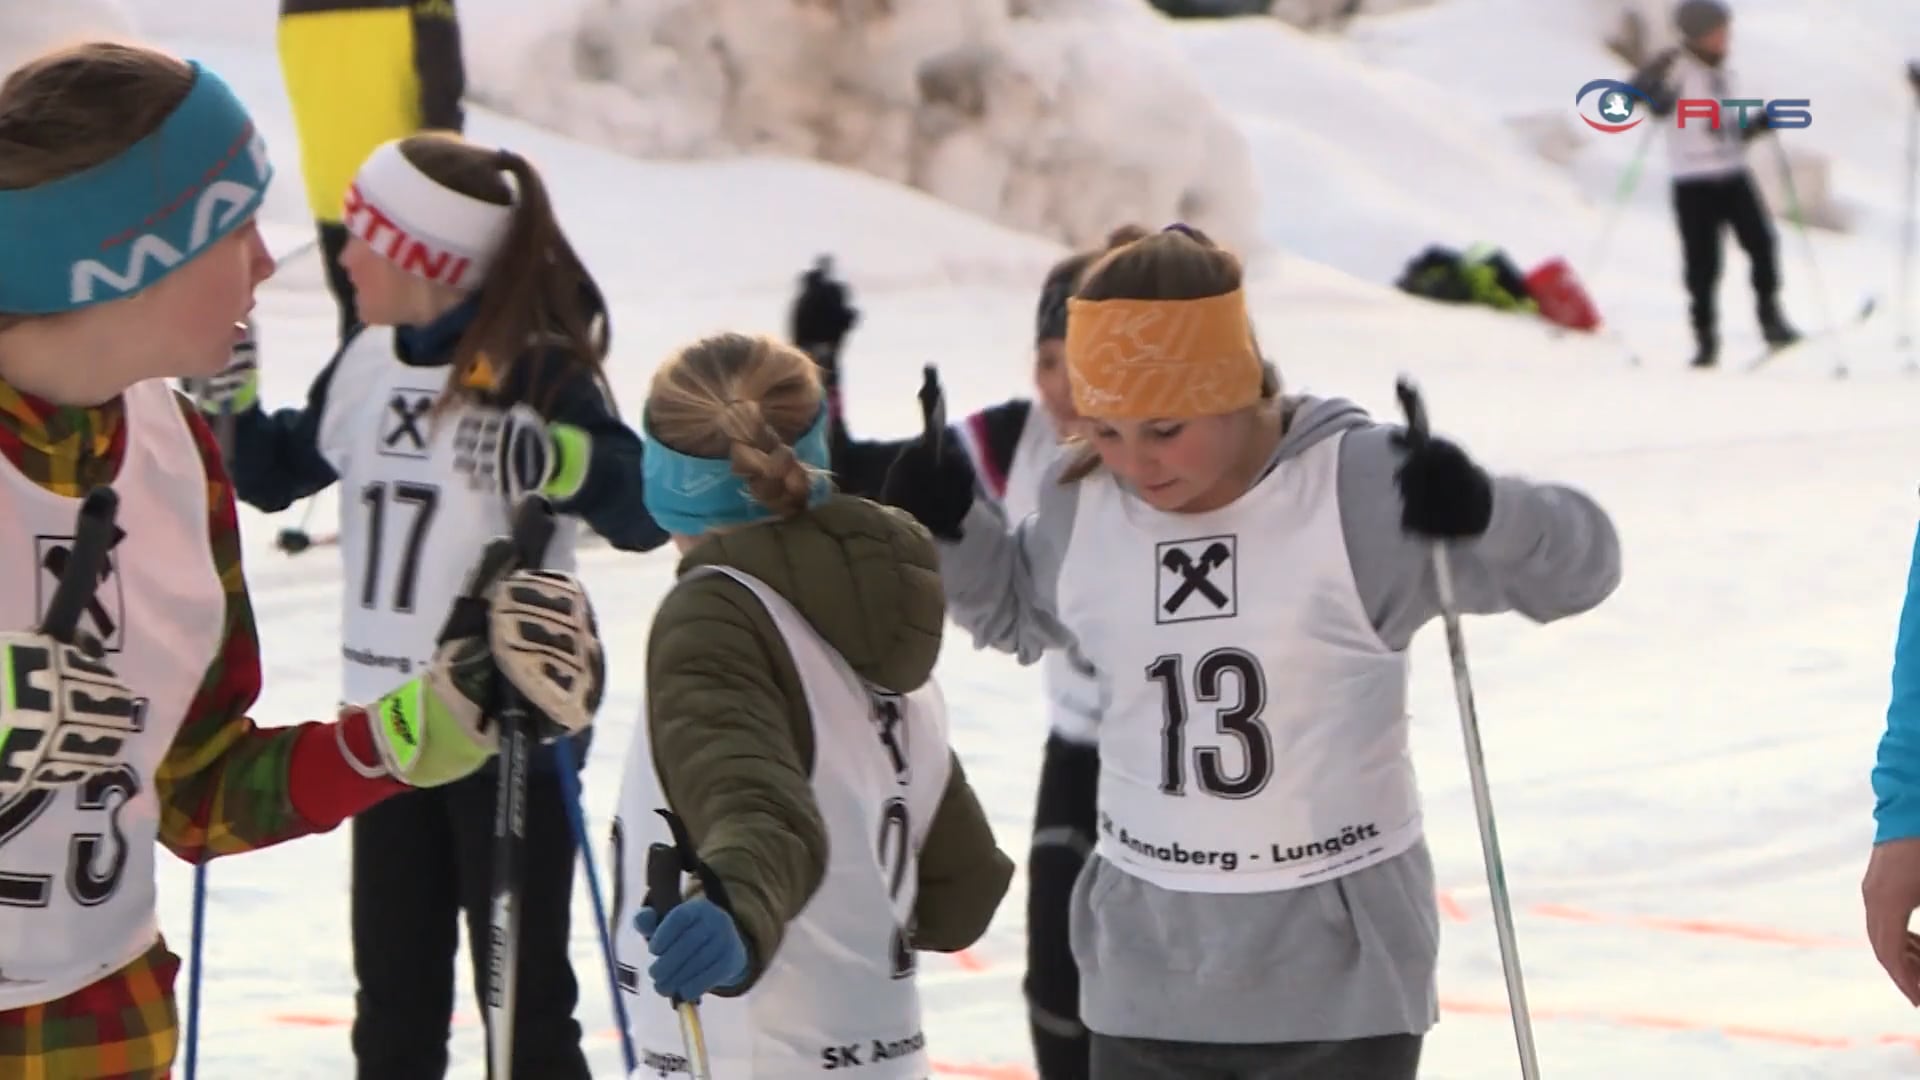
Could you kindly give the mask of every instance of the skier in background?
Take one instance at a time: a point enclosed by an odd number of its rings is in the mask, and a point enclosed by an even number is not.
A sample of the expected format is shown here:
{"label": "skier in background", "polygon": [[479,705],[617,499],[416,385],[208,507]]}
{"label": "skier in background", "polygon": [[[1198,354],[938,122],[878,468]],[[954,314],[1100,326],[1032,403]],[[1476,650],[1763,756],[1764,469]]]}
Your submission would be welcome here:
{"label": "skier in background", "polygon": [[[1686,126],[1669,129],[1668,146],[1675,215],[1683,250],[1684,280],[1690,296],[1690,315],[1697,346],[1692,367],[1713,368],[1718,360],[1716,293],[1722,262],[1722,227],[1729,226],[1749,259],[1759,327],[1768,346],[1781,349],[1801,336],[1784,318],[1778,306],[1779,279],[1775,232],[1744,156],[1746,143],[1769,130],[1765,115],[1749,115],[1743,128],[1734,117],[1725,117],[1717,130],[1704,118],[1689,118]],[[1685,0],[1675,10],[1675,24],[1683,43],[1658,55],[1632,77],[1633,85],[1649,97],[1654,117],[1674,116],[1678,99],[1724,100],[1740,96],[1728,65],[1731,13],[1723,0]]]}
{"label": "skier in background", "polygon": [[341,211],[349,182],[377,145],[425,130],[463,131],[465,77],[454,0],[281,0],[278,45],[282,73],[295,123],[305,188],[316,223],[328,287],[338,304],[341,340],[358,320],[354,289],[338,259],[349,235]]}

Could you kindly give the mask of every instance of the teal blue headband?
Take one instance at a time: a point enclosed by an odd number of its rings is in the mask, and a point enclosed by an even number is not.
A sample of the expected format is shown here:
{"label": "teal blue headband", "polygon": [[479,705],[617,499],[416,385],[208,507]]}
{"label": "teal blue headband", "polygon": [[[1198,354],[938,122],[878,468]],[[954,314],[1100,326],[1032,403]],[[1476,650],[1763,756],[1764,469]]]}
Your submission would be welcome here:
{"label": "teal blue headband", "polygon": [[[655,435],[649,422],[643,422],[646,439],[643,460],[643,501],[648,512],[660,526],[671,534],[696,536],[716,528],[744,525],[772,519],[774,514],[753,498],[744,480],[734,474],[729,459],[688,456],[668,446]],[[818,471],[808,505],[817,505],[831,495],[832,485],[826,474],[830,466],[828,443],[828,410],[824,403],[814,424],[792,447],[798,460]]]}
{"label": "teal blue headband", "polygon": [[253,217],[273,176],[265,145],[241,102],[218,75],[191,60],[193,88],[157,130],[109,160],[77,173],[30,188],[0,192],[0,314],[37,315],[76,310],[135,294],[182,266]]}

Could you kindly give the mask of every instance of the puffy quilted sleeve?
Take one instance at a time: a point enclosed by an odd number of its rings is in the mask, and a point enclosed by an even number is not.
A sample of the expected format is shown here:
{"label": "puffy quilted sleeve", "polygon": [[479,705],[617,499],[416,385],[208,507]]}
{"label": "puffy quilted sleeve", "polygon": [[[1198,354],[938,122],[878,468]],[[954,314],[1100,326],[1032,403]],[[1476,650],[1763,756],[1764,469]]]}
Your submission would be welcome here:
{"label": "puffy quilted sleeve", "polygon": [[750,952],[749,978],[726,993],[741,994],[753,985],[778,949],[786,924],[802,910],[825,875],[827,835],[810,783],[811,727],[790,655],[764,608],[746,587],[718,573],[686,581],[669,593],[656,615],[648,653],[648,732],[659,780],[672,810],[684,821],[700,856],[723,882]]}

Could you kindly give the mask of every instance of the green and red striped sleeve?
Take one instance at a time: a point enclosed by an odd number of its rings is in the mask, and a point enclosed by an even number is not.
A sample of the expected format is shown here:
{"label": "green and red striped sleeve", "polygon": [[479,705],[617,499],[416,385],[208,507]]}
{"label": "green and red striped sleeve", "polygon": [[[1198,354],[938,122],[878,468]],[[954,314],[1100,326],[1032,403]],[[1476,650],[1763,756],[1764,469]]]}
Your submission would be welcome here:
{"label": "green and red striped sleeve", "polygon": [[212,432],[190,402],[179,403],[195,438],[206,476],[212,553],[226,597],[224,637],[155,779],[161,810],[160,839],[177,856],[191,862],[262,848],[311,833],[328,831],[353,814],[407,788],[395,780],[365,778],[343,757],[342,744],[361,761],[377,761],[366,715],[351,708],[330,722],[310,722],[288,727],[258,727],[249,716],[262,685],[259,639],[243,572],[241,539],[233,491]]}

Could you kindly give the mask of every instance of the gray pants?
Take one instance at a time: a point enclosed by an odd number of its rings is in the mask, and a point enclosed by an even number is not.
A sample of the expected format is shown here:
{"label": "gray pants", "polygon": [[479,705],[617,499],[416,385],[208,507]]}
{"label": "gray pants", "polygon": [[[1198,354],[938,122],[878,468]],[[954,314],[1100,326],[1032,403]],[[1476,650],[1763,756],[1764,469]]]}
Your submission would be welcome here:
{"label": "gray pants", "polygon": [[1091,1059],[1093,1080],[1415,1080],[1423,1037],[1411,1034],[1381,1036],[1342,1041],[1253,1044],[1208,1044],[1114,1037],[1093,1033]]}

